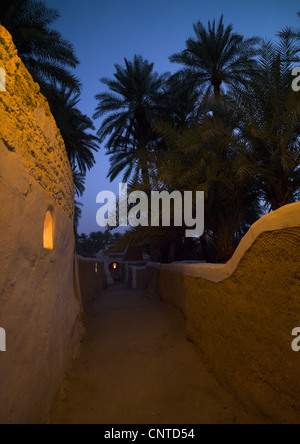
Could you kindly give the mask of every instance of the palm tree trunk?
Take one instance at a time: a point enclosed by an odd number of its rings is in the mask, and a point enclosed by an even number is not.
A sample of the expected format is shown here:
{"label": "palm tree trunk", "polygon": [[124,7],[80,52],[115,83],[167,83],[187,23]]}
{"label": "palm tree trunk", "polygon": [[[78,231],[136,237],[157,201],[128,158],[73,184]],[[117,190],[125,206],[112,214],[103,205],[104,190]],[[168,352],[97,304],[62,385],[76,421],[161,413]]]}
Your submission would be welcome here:
{"label": "palm tree trunk", "polygon": [[142,177],[143,183],[145,187],[145,189],[147,193],[149,192],[150,194],[150,181],[149,172],[147,167],[142,167]]}
{"label": "palm tree trunk", "polygon": [[216,241],[216,244],[219,258],[224,264],[228,262],[232,257],[234,253],[234,247],[233,243],[235,237],[230,234],[226,235],[224,232],[224,235]]}
{"label": "palm tree trunk", "polygon": [[216,103],[219,104],[221,100],[221,91],[220,86],[221,88],[221,82],[217,82],[213,84],[214,90],[214,95]]}
{"label": "palm tree trunk", "polygon": [[169,252],[168,259],[168,263],[171,263],[175,261],[175,254],[176,242],[176,238],[173,236],[172,236],[170,241]]}
{"label": "palm tree trunk", "polygon": [[287,189],[283,186],[279,192],[278,189],[274,193],[273,198],[271,202],[271,211],[275,211],[282,207],[292,203],[293,201],[293,193],[290,188]]}
{"label": "palm tree trunk", "polygon": [[170,245],[170,247],[168,259],[168,263],[171,263],[175,262],[175,254],[176,242],[172,241]]}
{"label": "palm tree trunk", "polygon": [[206,262],[210,262],[208,248],[207,241],[203,235],[200,239],[201,247],[202,247],[203,257]]}

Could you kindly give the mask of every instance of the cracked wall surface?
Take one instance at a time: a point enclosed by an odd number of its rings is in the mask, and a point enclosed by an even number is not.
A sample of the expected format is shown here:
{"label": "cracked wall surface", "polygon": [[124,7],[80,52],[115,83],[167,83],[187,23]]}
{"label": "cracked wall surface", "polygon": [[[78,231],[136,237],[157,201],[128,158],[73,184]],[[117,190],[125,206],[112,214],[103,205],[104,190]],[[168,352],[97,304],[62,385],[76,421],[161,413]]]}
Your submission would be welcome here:
{"label": "cracked wall surface", "polygon": [[35,179],[47,193],[53,197],[55,201],[64,211],[69,218],[73,219],[74,209],[74,189],[71,168],[67,156],[63,140],[52,115],[47,101],[40,91],[39,85],[33,82],[32,78],[17,55],[17,51],[8,32],[0,24],[0,67],[4,69],[6,74],[6,92],[0,92],[0,138],[2,142],[2,148],[9,152],[17,154],[19,159],[26,165],[31,178]]}
{"label": "cracked wall surface", "polygon": [[[0,327],[6,330],[7,337],[6,352],[0,353],[0,424],[45,422],[54,396],[61,385],[65,372],[79,343],[82,331],[80,292],[73,277],[75,244],[73,230],[74,199],[72,174],[62,138],[49,109],[48,104],[19,58],[10,36],[6,30],[0,26],[0,64],[6,71],[6,91],[0,91],[0,321]],[[43,241],[45,215],[50,211],[53,219],[53,250],[45,249]]]}

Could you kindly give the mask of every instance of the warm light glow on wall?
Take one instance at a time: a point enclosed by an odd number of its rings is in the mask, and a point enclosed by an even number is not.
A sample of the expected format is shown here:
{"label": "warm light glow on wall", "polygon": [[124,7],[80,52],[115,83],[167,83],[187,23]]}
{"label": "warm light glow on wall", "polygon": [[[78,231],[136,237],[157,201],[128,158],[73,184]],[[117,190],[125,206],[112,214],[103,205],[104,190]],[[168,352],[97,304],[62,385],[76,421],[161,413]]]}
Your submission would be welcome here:
{"label": "warm light glow on wall", "polygon": [[52,250],[53,248],[53,220],[52,215],[50,211],[47,211],[45,218],[44,224],[43,241],[43,247],[46,249]]}
{"label": "warm light glow on wall", "polygon": [[98,273],[98,264],[96,261],[95,266],[95,273]]}
{"label": "warm light glow on wall", "polygon": [[117,263],[113,263],[113,268],[116,269],[117,269],[118,265]]}

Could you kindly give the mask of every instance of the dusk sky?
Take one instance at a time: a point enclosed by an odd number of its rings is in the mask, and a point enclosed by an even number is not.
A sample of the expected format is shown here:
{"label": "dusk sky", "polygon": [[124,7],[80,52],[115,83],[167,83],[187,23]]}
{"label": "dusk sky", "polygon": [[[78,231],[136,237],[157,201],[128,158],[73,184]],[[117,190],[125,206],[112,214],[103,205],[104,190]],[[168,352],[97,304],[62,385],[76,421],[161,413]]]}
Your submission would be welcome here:
{"label": "dusk sky", "polygon": [[[105,91],[105,86],[98,81],[103,77],[113,77],[116,63],[123,64],[124,58],[132,59],[136,53],[155,63],[155,70],[160,73],[176,71],[180,66],[169,63],[169,56],[184,49],[187,38],[194,35],[193,24],[200,20],[206,25],[208,20],[219,19],[223,13],[225,25],[232,23],[235,31],[247,37],[258,36],[268,39],[274,39],[279,30],[287,26],[299,27],[300,21],[296,14],[300,9],[300,0],[255,0],[244,2],[237,0],[215,0],[211,2],[203,0],[133,0],[46,0],[47,6],[57,8],[60,12],[61,17],[56,23],[55,28],[74,44],[77,56],[81,63],[76,73],[83,83],[82,99],[80,103],[81,110],[91,118],[96,106],[95,94]],[[109,167],[109,160],[105,153],[105,144],[96,155],[96,165],[87,175],[85,195],[80,200],[84,204],[83,215],[79,228],[79,233],[101,230],[96,223],[96,213],[99,207],[96,203],[96,196],[101,191],[110,190],[118,194],[118,187],[121,178],[116,179],[114,183],[110,183],[106,178]],[[101,122],[96,120],[95,125],[98,130]]]}

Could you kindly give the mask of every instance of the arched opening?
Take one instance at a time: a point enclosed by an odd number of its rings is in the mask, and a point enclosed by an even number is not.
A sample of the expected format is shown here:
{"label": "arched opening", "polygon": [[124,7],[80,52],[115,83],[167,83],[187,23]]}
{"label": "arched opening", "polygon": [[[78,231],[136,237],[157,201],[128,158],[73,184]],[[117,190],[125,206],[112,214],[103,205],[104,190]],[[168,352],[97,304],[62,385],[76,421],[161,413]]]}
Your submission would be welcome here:
{"label": "arched opening", "polygon": [[120,271],[120,264],[118,262],[114,262],[109,265],[109,269],[111,276],[115,283],[121,280]]}
{"label": "arched opening", "polygon": [[53,218],[51,213],[52,212],[48,210],[46,214],[44,223],[43,240],[43,247],[46,249],[53,250]]}

